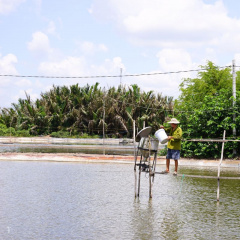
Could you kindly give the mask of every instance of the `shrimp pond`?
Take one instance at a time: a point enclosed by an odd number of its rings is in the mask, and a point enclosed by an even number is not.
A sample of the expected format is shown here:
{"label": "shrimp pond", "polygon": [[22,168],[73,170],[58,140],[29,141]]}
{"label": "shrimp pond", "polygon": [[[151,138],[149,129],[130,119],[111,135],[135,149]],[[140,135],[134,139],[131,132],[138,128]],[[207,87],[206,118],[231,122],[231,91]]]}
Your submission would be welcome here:
{"label": "shrimp pond", "polygon": [[[153,189],[153,198],[149,200],[147,174],[142,172],[140,198],[134,198],[134,176],[133,163],[118,164],[114,163],[90,163],[9,161],[0,161],[0,231],[1,239],[116,239],[240,239],[240,180],[226,179],[221,180],[220,201],[216,202],[217,192],[217,179],[184,177],[184,174],[212,176],[217,176],[217,168],[179,166],[179,176],[175,177],[171,174],[156,174]],[[240,176],[237,168],[223,168],[220,176]],[[163,170],[164,166],[157,166],[157,170]]]}

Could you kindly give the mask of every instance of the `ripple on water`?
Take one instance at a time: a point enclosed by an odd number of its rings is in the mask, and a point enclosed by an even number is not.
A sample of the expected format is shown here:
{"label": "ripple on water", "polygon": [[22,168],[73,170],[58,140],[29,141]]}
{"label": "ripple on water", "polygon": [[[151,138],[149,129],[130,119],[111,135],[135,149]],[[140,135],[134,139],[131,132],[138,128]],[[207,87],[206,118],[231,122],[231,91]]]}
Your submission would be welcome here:
{"label": "ripple on water", "polygon": [[[216,201],[217,180],[181,177],[174,177],[170,175],[156,175],[153,188],[153,200],[148,199],[148,187],[149,181],[146,175],[142,173],[140,199],[134,199],[134,173],[132,164],[94,164],[35,162],[0,162],[0,210],[1,214],[0,223],[0,233],[3,239],[144,239],[239,239],[240,223],[239,217],[240,211],[239,203],[240,193],[240,187],[239,180],[221,180],[220,197],[220,203]],[[191,172],[205,175],[216,174],[216,170],[194,169]],[[180,167],[180,173],[190,174],[192,169]],[[236,174],[229,170],[227,174]]]}

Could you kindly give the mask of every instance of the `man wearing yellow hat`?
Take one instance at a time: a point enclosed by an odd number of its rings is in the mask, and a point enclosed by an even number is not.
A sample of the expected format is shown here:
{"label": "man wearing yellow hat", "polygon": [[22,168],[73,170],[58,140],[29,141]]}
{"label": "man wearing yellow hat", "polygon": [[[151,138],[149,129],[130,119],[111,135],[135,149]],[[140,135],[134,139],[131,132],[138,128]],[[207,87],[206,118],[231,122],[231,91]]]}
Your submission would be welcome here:
{"label": "man wearing yellow hat", "polygon": [[168,128],[164,128],[164,125],[159,127],[165,129],[166,132],[169,132],[167,148],[166,165],[166,170],[161,173],[169,173],[170,159],[174,159],[175,161],[175,170],[173,174],[173,175],[177,175],[178,165],[178,160],[180,157],[181,143],[182,133],[182,129],[177,125],[180,123],[176,118],[172,118],[168,123],[172,126]]}

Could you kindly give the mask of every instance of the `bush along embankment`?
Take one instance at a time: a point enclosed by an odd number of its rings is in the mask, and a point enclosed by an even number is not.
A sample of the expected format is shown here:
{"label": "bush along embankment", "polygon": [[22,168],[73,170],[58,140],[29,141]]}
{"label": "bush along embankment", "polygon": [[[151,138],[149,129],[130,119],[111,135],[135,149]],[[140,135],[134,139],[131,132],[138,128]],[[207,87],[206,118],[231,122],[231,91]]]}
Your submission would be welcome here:
{"label": "bush along embankment", "polygon": [[[175,110],[181,123],[183,131],[183,139],[187,140],[182,142],[182,156],[194,158],[220,158],[221,154],[222,143],[210,140],[222,140],[224,130],[226,130],[226,139],[231,139],[240,140],[240,130],[240,83],[239,72],[237,72],[237,95],[236,99],[233,99],[232,92],[232,76],[230,68],[220,69],[210,62],[206,66],[201,67],[205,70],[198,73],[198,78],[192,79],[185,79],[180,86],[181,94],[175,104]],[[233,158],[240,155],[240,143],[230,141],[225,143],[224,152],[224,158]],[[189,141],[192,139],[202,139],[207,140],[206,142],[196,141]],[[233,129],[236,128],[236,135],[233,136]],[[233,153],[235,149],[236,154]],[[233,101],[235,102],[233,107]]]}

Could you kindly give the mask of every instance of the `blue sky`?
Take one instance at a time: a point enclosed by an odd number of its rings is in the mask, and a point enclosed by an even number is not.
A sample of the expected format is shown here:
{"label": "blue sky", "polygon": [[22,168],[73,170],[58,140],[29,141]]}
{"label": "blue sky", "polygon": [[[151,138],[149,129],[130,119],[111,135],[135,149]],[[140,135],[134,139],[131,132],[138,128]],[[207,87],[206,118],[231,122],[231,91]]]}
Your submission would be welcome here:
{"label": "blue sky", "polygon": [[0,107],[10,107],[12,103],[17,103],[19,98],[25,98],[25,92],[29,94],[33,100],[40,97],[40,93],[48,91],[54,85],[69,85],[77,83],[82,86],[99,82],[101,87],[119,86],[120,82],[124,85],[138,84],[141,89],[145,91],[152,90],[165,96],[173,96],[177,98],[179,94],[178,86],[184,78],[197,76],[194,72],[177,74],[155,75],[136,77],[124,77],[128,74],[155,73],[197,69],[209,60],[220,66],[231,65],[233,58],[240,67],[240,2],[232,0],[186,0],[182,1],[176,0],[63,0],[0,0],[0,75],[43,76],[54,76],[63,77],[120,75],[121,68],[123,77],[110,78],[89,78],[69,79],[13,77],[0,77]]}

